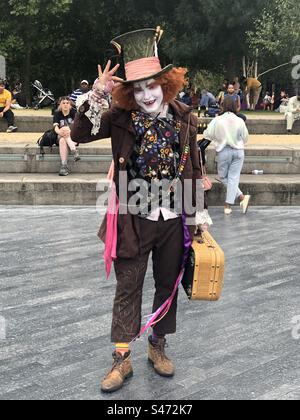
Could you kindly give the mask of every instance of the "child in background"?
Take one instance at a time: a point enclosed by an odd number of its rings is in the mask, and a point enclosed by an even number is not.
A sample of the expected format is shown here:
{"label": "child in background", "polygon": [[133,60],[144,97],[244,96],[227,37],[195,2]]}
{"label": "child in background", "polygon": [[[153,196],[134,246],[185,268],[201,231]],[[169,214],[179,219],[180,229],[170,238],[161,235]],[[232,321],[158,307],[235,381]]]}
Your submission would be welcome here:
{"label": "child in background", "polygon": [[269,92],[267,92],[265,97],[264,98],[263,103],[264,111],[269,110],[270,112],[271,108],[272,102],[272,97],[271,97]]}

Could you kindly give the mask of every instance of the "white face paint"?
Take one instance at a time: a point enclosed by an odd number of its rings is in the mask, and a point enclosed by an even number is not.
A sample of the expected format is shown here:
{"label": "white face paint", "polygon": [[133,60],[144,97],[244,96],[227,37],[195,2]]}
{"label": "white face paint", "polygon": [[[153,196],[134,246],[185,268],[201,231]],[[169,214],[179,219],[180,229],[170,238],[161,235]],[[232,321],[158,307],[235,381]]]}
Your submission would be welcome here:
{"label": "white face paint", "polygon": [[163,91],[161,85],[155,84],[155,79],[149,79],[145,81],[139,82],[134,84],[134,94],[135,100],[137,104],[143,112],[150,114],[156,114],[160,113],[163,109]]}

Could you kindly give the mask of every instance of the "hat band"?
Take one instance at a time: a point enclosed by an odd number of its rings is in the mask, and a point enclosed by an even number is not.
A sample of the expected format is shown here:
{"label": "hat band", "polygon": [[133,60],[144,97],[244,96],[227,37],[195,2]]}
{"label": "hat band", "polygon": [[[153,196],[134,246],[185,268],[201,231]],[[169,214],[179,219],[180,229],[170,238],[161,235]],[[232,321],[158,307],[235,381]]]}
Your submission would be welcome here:
{"label": "hat band", "polygon": [[126,75],[127,81],[131,81],[143,79],[159,73],[162,69],[159,58],[157,57],[147,57],[149,58],[144,58],[136,60],[129,62],[125,65]]}

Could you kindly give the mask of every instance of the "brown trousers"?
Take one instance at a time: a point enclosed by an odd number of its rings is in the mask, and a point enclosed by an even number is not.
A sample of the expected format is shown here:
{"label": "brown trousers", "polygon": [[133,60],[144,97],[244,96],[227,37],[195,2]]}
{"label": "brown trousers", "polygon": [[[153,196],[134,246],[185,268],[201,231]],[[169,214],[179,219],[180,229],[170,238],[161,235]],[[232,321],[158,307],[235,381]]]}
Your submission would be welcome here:
{"label": "brown trousers", "polygon": [[[143,219],[139,219],[141,236],[140,248],[141,247],[139,258],[131,259],[118,259],[115,263],[115,269],[117,280],[117,288],[113,312],[112,331],[111,338],[113,343],[120,342],[129,343],[137,336],[141,329],[142,313],[142,301],[143,287],[148,265],[149,256],[152,250],[153,266],[153,273],[155,285],[155,292],[153,308],[153,313],[169,298],[172,292],[177,278],[180,272],[183,255],[183,226],[181,218],[165,221],[161,217],[158,223]],[[169,312],[154,328],[155,333],[159,335],[172,334],[176,332],[176,326],[177,304],[178,293],[177,293]]]}

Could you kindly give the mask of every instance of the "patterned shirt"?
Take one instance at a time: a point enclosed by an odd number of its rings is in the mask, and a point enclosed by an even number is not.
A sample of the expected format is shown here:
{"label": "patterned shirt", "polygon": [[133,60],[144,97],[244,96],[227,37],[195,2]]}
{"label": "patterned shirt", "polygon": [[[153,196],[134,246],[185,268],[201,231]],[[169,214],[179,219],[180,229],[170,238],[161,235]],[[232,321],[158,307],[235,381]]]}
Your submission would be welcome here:
{"label": "patterned shirt", "polygon": [[140,112],[133,112],[132,115],[133,122],[137,137],[134,152],[131,158],[132,164],[130,172],[130,179],[140,178],[145,180],[150,183],[154,180],[161,180],[165,179],[172,181],[176,176],[180,159],[180,146],[179,135],[181,127],[180,123],[173,120],[171,116],[163,119],[157,118],[153,118]]}
{"label": "patterned shirt", "polygon": [[[136,111],[132,113],[132,119],[136,134],[136,142],[135,147],[127,168],[130,181],[138,179],[146,181],[149,187],[147,208],[143,208],[142,214],[147,216],[156,209],[162,206],[162,195],[156,191],[154,196],[151,190],[157,181],[160,182],[165,180],[171,183],[176,177],[180,161],[180,142],[179,135],[181,128],[181,123],[174,120],[171,114],[165,118],[153,117],[140,112]],[[172,192],[170,195],[170,209],[174,209],[174,198]]]}

